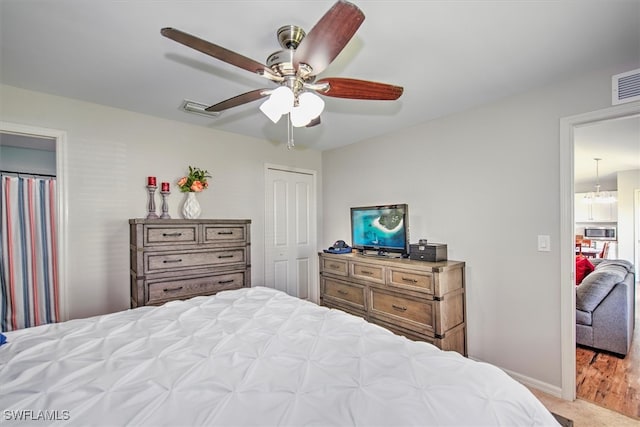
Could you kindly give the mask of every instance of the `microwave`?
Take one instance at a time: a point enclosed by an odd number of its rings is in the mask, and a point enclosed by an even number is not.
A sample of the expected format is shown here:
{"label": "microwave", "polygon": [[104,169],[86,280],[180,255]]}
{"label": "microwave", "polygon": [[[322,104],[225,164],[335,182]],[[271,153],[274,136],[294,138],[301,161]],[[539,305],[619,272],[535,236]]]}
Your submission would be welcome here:
{"label": "microwave", "polygon": [[589,239],[602,240],[616,240],[616,227],[588,227],[584,229],[584,237]]}

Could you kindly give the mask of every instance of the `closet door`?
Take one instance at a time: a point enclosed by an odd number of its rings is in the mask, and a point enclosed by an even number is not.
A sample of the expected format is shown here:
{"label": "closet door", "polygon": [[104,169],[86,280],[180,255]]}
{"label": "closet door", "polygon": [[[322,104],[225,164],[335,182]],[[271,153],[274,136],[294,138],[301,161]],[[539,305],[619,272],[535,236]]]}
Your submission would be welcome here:
{"label": "closet door", "polygon": [[265,255],[265,285],[304,299],[315,299],[317,294],[315,284],[317,263],[316,248],[316,208],[315,181],[314,174],[269,168],[266,173]]}

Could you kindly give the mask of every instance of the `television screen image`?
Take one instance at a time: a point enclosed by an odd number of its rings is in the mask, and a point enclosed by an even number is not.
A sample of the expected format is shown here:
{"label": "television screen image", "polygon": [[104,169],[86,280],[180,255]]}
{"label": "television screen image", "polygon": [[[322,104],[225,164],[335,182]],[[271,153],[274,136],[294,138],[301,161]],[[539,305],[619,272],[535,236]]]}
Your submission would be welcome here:
{"label": "television screen image", "polygon": [[352,244],[354,248],[362,250],[370,249],[400,253],[406,253],[408,244],[407,225],[408,211],[406,203],[405,204],[393,205],[362,207],[351,208]]}

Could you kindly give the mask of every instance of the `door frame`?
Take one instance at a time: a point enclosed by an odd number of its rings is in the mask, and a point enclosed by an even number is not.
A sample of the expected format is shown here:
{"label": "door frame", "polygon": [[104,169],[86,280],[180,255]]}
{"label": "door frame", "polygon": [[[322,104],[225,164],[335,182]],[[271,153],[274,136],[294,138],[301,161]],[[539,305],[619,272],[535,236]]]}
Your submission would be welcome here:
{"label": "door frame", "polygon": [[561,314],[560,319],[561,345],[561,398],[572,401],[576,399],[576,359],[575,355],[576,343],[575,324],[576,320],[574,279],[575,275],[574,216],[574,128],[596,122],[621,118],[640,114],[640,102],[634,102],[572,116],[565,117],[560,119],[560,265],[560,296]]}
{"label": "door frame", "polygon": [[[313,198],[313,204],[315,208],[310,211],[311,219],[310,218],[312,238],[312,246],[315,246],[317,251],[319,233],[317,216],[318,206],[318,182],[317,178],[318,172],[314,170],[269,163],[264,163],[264,178],[265,186],[264,190],[265,198],[264,216],[265,220],[264,231],[264,270],[266,276],[267,266],[268,240],[266,218],[268,218],[267,207],[268,204],[266,199],[267,195],[268,176],[269,170],[276,170],[284,172],[304,174],[312,176]],[[318,263],[310,263],[310,281],[309,300],[319,304],[319,290]]]}
{"label": "door frame", "polygon": [[640,189],[635,189],[634,194],[634,200],[633,211],[634,219],[633,223],[634,229],[634,262],[636,278],[640,277],[640,211]]}
{"label": "door frame", "polygon": [[59,288],[60,293],[59,298],[60,321],[68,320],[67,265],[68,255],[67,244],[68,240],[67,231],[68,218],[67,201],[67,182],[66,178],[67,174],[66,164],[67,152],[67,132],[60,130],[0,121],[0,133],[14,134],[34,137],[37,138],[47,138],[55,140],[56,166],[56,205],[57,251],[59,255],[57,261],[57,269]]}

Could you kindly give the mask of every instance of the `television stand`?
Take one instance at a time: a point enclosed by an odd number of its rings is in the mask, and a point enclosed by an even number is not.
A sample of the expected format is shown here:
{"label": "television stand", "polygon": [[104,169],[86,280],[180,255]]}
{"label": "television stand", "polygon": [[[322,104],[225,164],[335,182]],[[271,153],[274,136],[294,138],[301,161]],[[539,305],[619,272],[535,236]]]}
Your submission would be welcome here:
{"label": "television stand", "polygon": [[319,257],[320,283],[320,305],[343,310],[411,339],[429,342],[444,350],[454,350],[466,356],[465,273],[465,263],[458,261],[431,262],[407,259],[395,259],[377,256],[365,257],[358,254],[333,254],[320,252]]}

